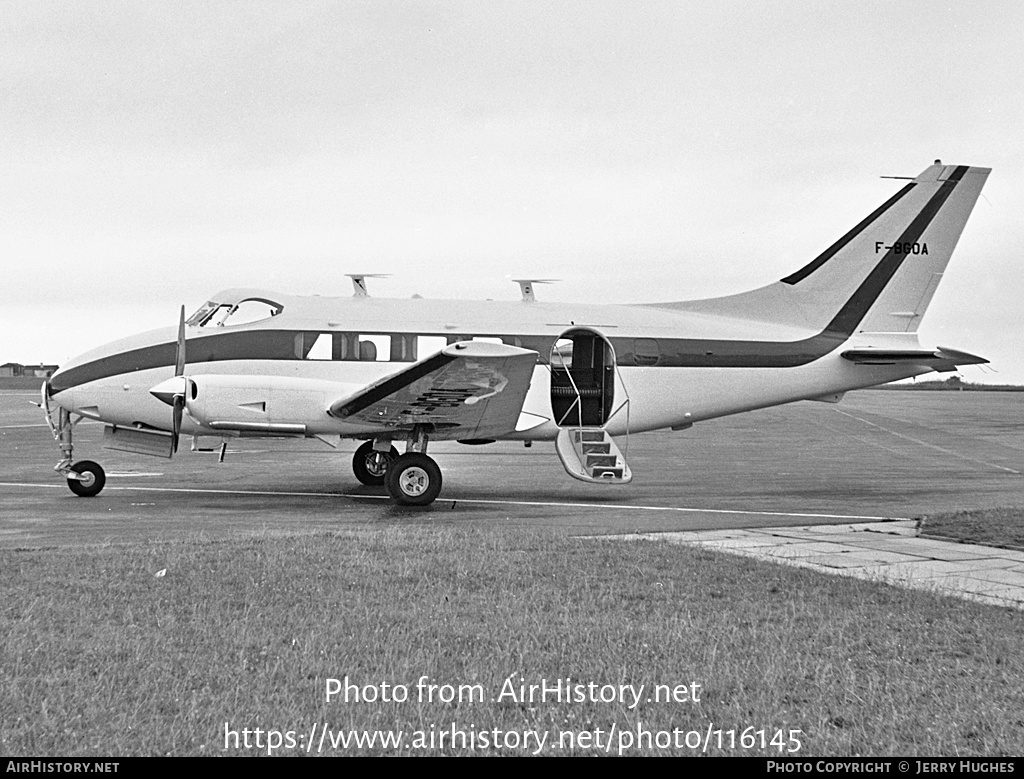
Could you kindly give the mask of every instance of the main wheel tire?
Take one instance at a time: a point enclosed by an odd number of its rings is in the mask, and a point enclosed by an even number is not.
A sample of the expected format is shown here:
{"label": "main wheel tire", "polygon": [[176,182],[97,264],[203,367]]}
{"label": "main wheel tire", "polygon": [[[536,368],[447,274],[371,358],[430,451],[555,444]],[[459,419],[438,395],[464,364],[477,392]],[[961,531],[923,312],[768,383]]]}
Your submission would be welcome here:
{"label": "main wheel tire", "polygon": [[105,484],[105,472],[100,465],[92,461],[81,461],[71,465],[71,471],[80,475],[80,479],[72,478],[67,479],[68,485],[72,492],[81,497],[92,497],[98,494],[103,488]]}
{"label": "main wheel tire", "polygon": [[399,505],[416,506],[430,505],[438,496],[442,485],[441,470],[431,458],[423,454],[414,452],[402,455],[393,462],[387,473],[386,483],[389,494]]}
{"label": "main wheel tire", "polygon": [[379,486],[384,484],[388,470],[393,462],[400,456],[395,446],[390,447],[390,451],[385,452],[374,450],[372,442],[368,441],[362,444],[355,452],[352,464],[354,475],[362,484],[370,486]]}

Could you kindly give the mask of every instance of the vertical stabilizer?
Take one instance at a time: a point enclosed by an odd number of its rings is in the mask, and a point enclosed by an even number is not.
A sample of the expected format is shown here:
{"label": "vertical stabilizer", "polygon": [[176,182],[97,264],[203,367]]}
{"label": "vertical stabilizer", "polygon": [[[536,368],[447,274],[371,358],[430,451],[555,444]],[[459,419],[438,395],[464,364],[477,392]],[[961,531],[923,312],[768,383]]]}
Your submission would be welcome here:
{"label": "vertical stabilizer", "polygon": [[836,334],[850,335],[856,332],[916,332],[989,173],[990,168],[944,165],[937,160],[807,265],[777,283],[750,292],[711,300],[666,304],[670,307],[714,314],[822,328]]}
{"label": "vertical stabilizer", "polygon": [[[937,162],[908,184],[903,207],[894,208],[894,218],[880,219],[851,241],[850,250],[865,258],[870,271],[842,308],[835,323],[842,332],[915,332],[929,304],[983,186],[990,169],[964,166],[944,166]],[[820,281],[812,282],[808,290],[842,274],[841,262],[829,270],[830,259],[823,268]],[[815,271],[805,281],[810,282],[819,271]],[[805,282],[795,281],[794,287]]]}

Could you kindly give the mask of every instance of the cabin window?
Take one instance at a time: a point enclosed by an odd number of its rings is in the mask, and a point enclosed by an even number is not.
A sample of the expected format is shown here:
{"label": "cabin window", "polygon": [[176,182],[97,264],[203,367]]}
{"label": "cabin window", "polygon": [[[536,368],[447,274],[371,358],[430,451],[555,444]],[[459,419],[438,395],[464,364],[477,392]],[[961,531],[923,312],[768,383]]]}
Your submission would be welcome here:
{"label": "cabin window", "polygon": [[552,349],[550,361],[552,368],[557,369],[571,369],[573,361],[573,340],[566,338],[560,338],[556,342]]}
{"label": "cabin window", "polygon": [[389,361],[391,356],[391,349],[392,337],[388,335],[358,335],[356,359],[366,362]]}
{"label": "cabin window", "polygon": [[350,342],[354,341],[355,336],[351,334],[318,332],[300,332],[295,334],[294,345],[294,354],[296,359],[329,361],[345,359],[345,354],[351,352],[352,348]]}
{"label": "cabin window", "polygon": [[[326,361],[401,362],[414,362],[430,357],[453,343],[472,340],[485,343],[519,345],[522,341],[517,337],[474,336],[460,335],[420,335],[408,333],[380,334],[365,334],[349,332],[324,332],[307,331],[294,333],[294,359]],[[560,343],[566,356],[565,367],[571,367],[572,341],[564,338]]]}
{"label": "cabin window", "polygon": [[660,360],[660,354],[657,341],[653,339],[635,339],[633,346],[633,360],[636,365],[643,366],[652,366],[657,365]]}
{"label": "cabin window", "polygon": [[445,348],[448,344],[447,338],[443,336],[427,336],[421,335],[416,338],[418,353],[421,358],[431,356]]}
{"label": "cabin window", "polygon": [[416,362],[418,353],[418,341],[417,336],[409,334],[396,334],[391,336],[391,350],[390,359],[394,362],[398,361],[403,362]]}
{"label": "cabin window", "polygon": [[303,338],[307,341],[313,338],[313,342],[304,355],[304,359],[313,360],[329,360],[333,359],[332,339],[332,334],[328,333],[305,333]]}
{"label": "cabin window", "polygon": [[307,332],[296,332],[294,342],[294,355],[296,359],[307,360],[339,361],[388,362],[416,362],[419,345],[417,336],[410,334],[363,334],[347,332]]}

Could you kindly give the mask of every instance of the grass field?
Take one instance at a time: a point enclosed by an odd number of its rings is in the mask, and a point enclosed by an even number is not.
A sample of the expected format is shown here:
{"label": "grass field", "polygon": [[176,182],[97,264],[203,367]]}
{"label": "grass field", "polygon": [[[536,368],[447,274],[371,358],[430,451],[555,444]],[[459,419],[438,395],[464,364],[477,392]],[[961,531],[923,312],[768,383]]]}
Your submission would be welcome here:
{"label": "grass field", "polygon": [[1024,549],[1024,508],[1000,508],[988,510],[960,511],[926,518],[922,525],[921,534],[927,536],[955,540],[966,543],[989,545],[1008,548]]}
{"label": "grass field", "polygon": [[[780,754],[766,743],[781,730],[788,754],[790,731],[799,731],[800,755],[1020,755],[1024,749],[1024,660],[1024,616],[1018,612],[667,544],[574,539],[553,532],[419,526],[327,534],[28,551],[0,551],[0,753],[40,755],[224,754],[265,752],[271,730],[281,732],[280,755],[301,751],[312,728],[404,731],[399,747],[325,747],[324,753],[466,753],[462,742],[438,744],[436,734],[454,729],[506,739],[497,751],[476,741],[476,753],[526,754],[536,747],[507,739],[526,730],[546,734],[545,754],[605,752],[579,734],[602,732],[613,754],[634,740],[625,753],[693,754],[707,742],[709,754]],[[658,685],[688,689],[680,702],[524,701],[500,695],[506,681],[549,685],[566,677],[582,685]],[[405,702],[324,700],[328,680],[345,678],[381,698],[381,684],[409,686]],[[263,749],[225,748],[225,729],[241,734],[261,728]],[[654,735],[649,745],[634,742],[643,731],[681,733],[678,747]],[[421,700],[416,685],[423,676],[438,687],[433,701]],[[441,701],[442,685],[463,686],[464,700]],[[690,732],[700,734],[701,747],[685,746]],[[284,749],[289,730],[297,747]]]}

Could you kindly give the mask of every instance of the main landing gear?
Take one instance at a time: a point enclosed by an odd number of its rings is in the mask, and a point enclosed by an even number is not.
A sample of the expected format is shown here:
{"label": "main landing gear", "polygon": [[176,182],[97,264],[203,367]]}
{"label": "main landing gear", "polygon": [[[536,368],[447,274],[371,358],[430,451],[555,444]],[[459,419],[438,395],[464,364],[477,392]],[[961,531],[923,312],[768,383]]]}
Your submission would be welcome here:
{"label": "main landing gear", "polygon": [[439,495],[442,484],[441,470],[432,459],[426,455],[418,452],[407,452],[396,460],[388,470],[386,484],[389,493],[398,504],[412,506],[425,506],[433,502]]}
{"label": "main landing gear", "polygon": [[[355,476],[362,484],[370,486],[379,486],[384,485],[387,472],[389,467],[399,456],[398,450],[387,441],[379,442],[367,441],[358,448],[354,455],[352,465]],[[380,449],[375,448],[375,444],[386,448]]]}
{"label": "main landing gear", "polygon": [[442,477],[440,469],[434,460],[426,455],[428,436],[424,430],[417,427],[409,437],[406,454],[399,455],[389,441],[366,442],[357,449],[353,461],[353,470],[361,483],[371,485],[384,485],[397,504],[407,506],[427,506],[439,496],[442,485]]}

